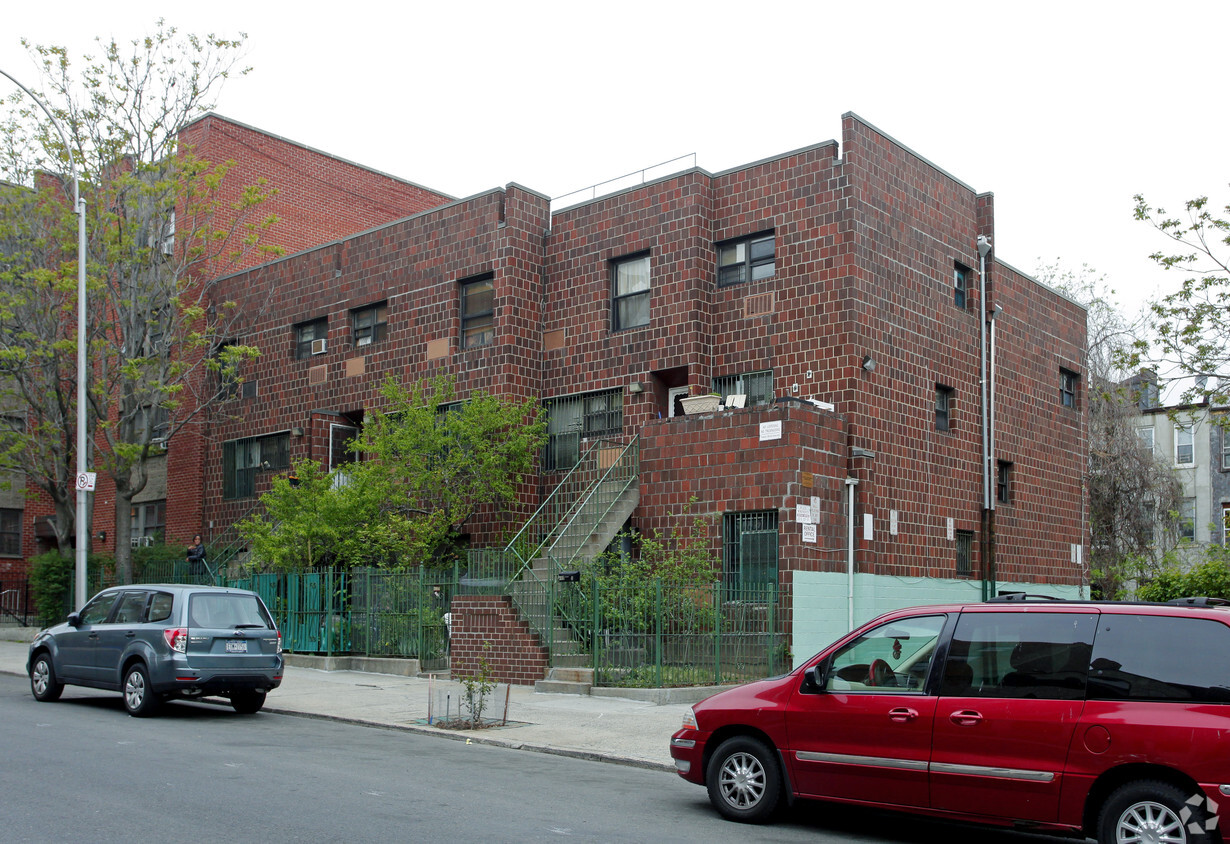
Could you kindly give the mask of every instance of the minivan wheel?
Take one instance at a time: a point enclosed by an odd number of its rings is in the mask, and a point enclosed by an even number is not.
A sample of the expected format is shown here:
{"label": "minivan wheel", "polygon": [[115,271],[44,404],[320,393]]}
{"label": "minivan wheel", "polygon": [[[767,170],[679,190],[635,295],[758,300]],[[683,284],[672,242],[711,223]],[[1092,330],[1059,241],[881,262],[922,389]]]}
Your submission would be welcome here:
{"label": "minivan wheel", "polygon": [[158,707],[159,699],[151,687],[147,668],[141,663],[135,663],[126,670],[123,685],[123,695],[125,707],[130,715],[137,717],[146,717],[153,714]]}
{"label": "minivan wheel", "polygon": [[31,690],[35,699],[41,702],[52,702],[59,699],[64,687],[62,683],[57,682],[54,670],[49,656],[45,651],[35,657],[30,674]]}
{"label": "minivan wheel", "polygon": [[1211,832],[1217,827],[1217,818],[1207,810],[1208,802],[1203,794],[1190,795],[1175,785],[1161,781],[1144,780],[1125,784],[1113,792],[1102,808],[1098,826],[1098,844],[1205,844],[1217,840]]}
{"label": "minivan wheel", "polygon": [[729,819],[742,822],[762,822],[768,819],[777,807],[780,798],[781,780],[778,763],[773,753],[762,741],[746,736],[738,736],[724,741],[711,758],[706,774],[706,782],[711,802],[721,815]]}
{"label": "minivan wheel", "polygon": [[231,702],[232,706],[237,713],[244,714],[253,714],[259,712],[265,703],[266,696],[266,692],[262,691],[246,691],[233,693],[231,697]]}

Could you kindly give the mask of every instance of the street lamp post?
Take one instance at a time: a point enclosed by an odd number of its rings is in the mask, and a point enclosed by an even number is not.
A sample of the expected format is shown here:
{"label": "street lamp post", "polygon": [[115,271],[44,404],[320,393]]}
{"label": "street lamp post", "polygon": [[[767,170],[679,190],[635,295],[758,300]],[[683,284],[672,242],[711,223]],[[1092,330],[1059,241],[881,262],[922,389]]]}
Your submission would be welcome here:
{"label": "street lamp post", "polygon": [[77,476],[75,486],[76,491],[75,606],[78,610],[85,605],[86,597],[87,550],[89,533],[88,512],[88,497],[86,487],[87,459],[86,444],[86,203],[80,192],[80,178],[72,148],[66,133],[47,107],[36,95],[5,71],[0,69],[0,73],[24,91],[44,112],[60,136],[68,154],[74,185],[74,205],[78,218],[78,264],[77,387],[76,451]]}

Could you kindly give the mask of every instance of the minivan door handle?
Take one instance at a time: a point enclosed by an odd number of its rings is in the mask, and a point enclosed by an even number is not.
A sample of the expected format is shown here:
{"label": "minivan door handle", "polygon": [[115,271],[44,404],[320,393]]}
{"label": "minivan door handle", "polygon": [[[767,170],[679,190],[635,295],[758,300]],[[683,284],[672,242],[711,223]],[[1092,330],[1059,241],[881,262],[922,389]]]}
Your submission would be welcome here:
{"label": "minivan door handle", "polygon": [[983,720],[983,716],[979,712],[972,710],[963,710],[953,712],[950,716],[950,720],[954,723],[961,726],[975,726]]}
{"label": "minivan door handle", "polygon": [[906,707],[898,707],[889,711],[888,716],[890,720],[900,723],[905,723],[916,719],[919,713],[914,709]]}

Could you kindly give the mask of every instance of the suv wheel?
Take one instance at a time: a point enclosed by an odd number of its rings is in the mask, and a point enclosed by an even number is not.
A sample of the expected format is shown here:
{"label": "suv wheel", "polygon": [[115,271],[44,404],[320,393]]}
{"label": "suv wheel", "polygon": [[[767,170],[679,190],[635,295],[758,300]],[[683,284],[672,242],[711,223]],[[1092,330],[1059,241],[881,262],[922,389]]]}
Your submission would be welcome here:
{"label": "suv wheel", "polygon": [[35,699],[41,702],[52,702],[59,699],[64,687],[62,683],[57,682],[53,666],[49,654],[41,651],[35,658],[30,673],[31,690]]}
{"label": "suv wheel", "polygon": [[1203,844],[1217,840],[1212,834],[1218,819],[1207,811],[1208,802],[1202,793],[1190,796],[1174,785],[1162,781],[1143,780],[1126,784],[1114,791],[1101,809],[1098,827],[1098,844],[1130,844],[1134,842],[1157,842],[1161,844]]}
{"label": "suv wheel", "polygon": [[233,693],[231,697],[231,702],[232,706],[237,713],[244,714],[253,714],[260,711],[265,702],[266,694],[264,691],[246,691]]}
{"label": "suv wheel", "polygon": [[711,803],[725,818],[743,822],[762,822],[770,817],[779,802],[781,779],[777,761],[772,751],[759,740],[746,736],[739,736],[723,741],[711,759],[705,776]]}
{"label": "suv wheel", "polygon": [[126,670],[123,685],[123,695],[125,707],[131,716],[145,717],[153,714],[158,707],[159,699],[151,687],[147,668],[141,663],[135,663]]}

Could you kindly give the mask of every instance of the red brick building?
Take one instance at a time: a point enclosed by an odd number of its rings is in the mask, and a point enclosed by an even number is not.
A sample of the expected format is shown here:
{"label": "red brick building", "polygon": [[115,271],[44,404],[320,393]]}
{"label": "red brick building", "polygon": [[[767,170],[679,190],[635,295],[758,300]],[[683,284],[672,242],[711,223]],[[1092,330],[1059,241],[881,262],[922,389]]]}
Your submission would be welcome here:
{"label": "red brick building", "polygon": [[[971,188],[853,115],[843,117],[843,138],[714,174],[695,169],[552,213],[548,198],[517,185],[450,202],[230,278],[230,294],[256,314],[241,339],[264,350],[251,376],[254,394],[232,404],[240,420],[213,426],[205,452],[204,509],[215,533],[247,511],[275,474],[241,466],[250,449],[328,462],[377,399],[377,387],[388,375],[408,383],[445,371],[456,378],[461,396],[476,388],[544,400],[552,433],[538,495],[545,495],[588,439],[639,436],[639,499],[631,521],[643,531],[658,528],[696,496],[699,512],[715,518],[714,549],[730,578],[770,576],[794,594],[795,651],[887,606],[1026,587],[1070,593],[1080,590],[1084,523],[1083,308],[991,256],[986,266],[987,303],[981,300],[979,236],[994,242],[994,198]],[[994,521],[984,507],[982,379],[983,311],[994,308],[995,453],[990,460]],[[746,396],[744,407],[679,418],[675,397],[687,391]],[[739,532],[770,535],[771,560],[739,560]],[[475,545],[493,542],[504,525],[487,522],[470,536]],[[994,570],[989,572],[991,524],[995,530]]]}
{"label": "red brick building", "polygon": [[[408,384],[441,372],[454,375],[461,395],[477,389],[542,400],[548,408],[550,441],[538,487],[526,495],[523,519],[590,441],[639,438],[639,483],[630,521],[643,532],[663,527],[695,497],[695,512],[714,518],[713,551],[729,581],[773,581],[791,598],[793,652],[804,657],[855,622],[892,607],[1022,588],[1074,595],[1084,584],[1084,309],[989,253],[981,279],[979,239],[995,242],[993,195],[980,193],[852,114],[846,114],[840,138],[717,173],[694,169],[551,213],[549,198],[516,184],[456,201],[212,116],[185,130],[207,159],[210,142],[246,167],[236,184],[263,175],[280,188],[292,237],[274,234],[293,254],[227,278],[225,292],[249,314],[240,340],[263,350],[224,418],[170,447],[165,502],[167,536],[222,536],[291,460],[310,456],[328,464],[377,400],[379,384],[390,375]],[[742,407],[680,416],[680,395],[712,392],[743,397]],[[491,544],[508,526],[488,518],[470,535],[473,545]]]}

